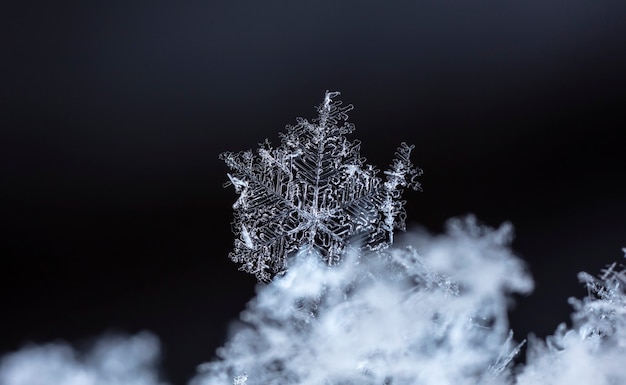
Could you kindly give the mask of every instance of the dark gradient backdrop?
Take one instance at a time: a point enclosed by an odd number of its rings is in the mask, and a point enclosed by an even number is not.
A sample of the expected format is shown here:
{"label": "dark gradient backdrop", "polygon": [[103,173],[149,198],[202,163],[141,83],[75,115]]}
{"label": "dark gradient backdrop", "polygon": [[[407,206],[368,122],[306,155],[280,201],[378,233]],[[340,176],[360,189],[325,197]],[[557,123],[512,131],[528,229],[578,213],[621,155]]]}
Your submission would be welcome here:
{"label": "dark gradient backdrop", "polygon": [[350,116],[369,162],[385,169],[400,141],[416,144],[414,161],[424,169],[424,193],[407,193],[409,222],[438,232],[447,218],[472,212],[490,226],[509,220],[516,226],[515,250],[528,262],[538,285],[533,296],[520,300],[511,318],[519,340],[532,330],[544,337],[569,316],[568,296],[584,294],[575,277],[581,269],[595,273],[606,264],[622,258],[621,247],[626,246],[625,143],[621,138],[626,126],[626,3],[622,0],[552,0],[234,1],[123,1],[92,2],[24,1],[1,9],[2,52],[0,56],[2,209],[0,285],[0,352],[7,352],[27,343],[62,339],[79,345],[102,332],[152,330],[163,340],[165,374],[179,385],[193,374],[195,365],[210,358],[226,336],[228,326],[254,292],[254,282],[226,258],[231,245],[230,224],[234,190],[221,188],[228,170],[218,159],[219,152],[246,150],[266,138],[278,143],[278,133],[298,116],[311,118],[326,89],[342,91],[342,99],[356,107]]}

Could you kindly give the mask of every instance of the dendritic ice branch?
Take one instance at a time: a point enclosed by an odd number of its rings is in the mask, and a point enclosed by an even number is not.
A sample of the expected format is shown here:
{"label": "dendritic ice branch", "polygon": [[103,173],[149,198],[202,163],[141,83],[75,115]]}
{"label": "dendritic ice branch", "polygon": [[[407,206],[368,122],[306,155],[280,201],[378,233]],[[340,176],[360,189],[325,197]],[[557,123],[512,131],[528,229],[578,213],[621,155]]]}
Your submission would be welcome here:
{"label": "dendritic ice branch", "polygon": [[219,155],[233,172],[228,174],[229,181],[226,185],[233,185],[239,197],[233,206],[234,212],[233,231],[236,237],[230,257],[234,262],[242,264],[241,269],[256,276],[259,281],[267,281],[286,269],[287,257],[296,251],[318,253],[329,266],[337,264],[347,250],[380,250],[392,244],[394,229],[405,229],[404,201],[399,198],[405,188],[422,190],[417,178],[423,171],[411,163],[410,156],[413,146],[402,143],[398,149],[389,170],[384,173],[386,180],[381,179],[376,168],[367,164],[360,154],[360,141],[348,141],[345,136],[354,130],[354,125],[346,121],[352,105],[343,105],[341,101],[332,100],[340,93],[327,91],[323,103],[317,108],[318,117],[311,122],[299,117],[295,126],[286,126],[286,132],[281,134],[281,145],[274,149],[267,140],[255,151],[225,152]]}

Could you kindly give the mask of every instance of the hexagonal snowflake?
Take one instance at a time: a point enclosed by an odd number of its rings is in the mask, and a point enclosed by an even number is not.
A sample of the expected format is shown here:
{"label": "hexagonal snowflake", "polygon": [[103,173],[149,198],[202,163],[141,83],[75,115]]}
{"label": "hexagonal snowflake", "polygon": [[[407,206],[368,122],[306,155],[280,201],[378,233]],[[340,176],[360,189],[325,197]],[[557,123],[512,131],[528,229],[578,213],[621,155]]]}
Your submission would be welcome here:
{"label": "hexagonal snowflake", "polygon": [[255,275],[259,281],[267,281],[285,269],[288,256],[296,252],[316,252],[329,266],[338,263],[346,251],[352,249],[380,250],[392,244],[394,229],[404,229],[406,216],[401,195],[404,188],[421,189],[416,179],[423,172],[412,164],[409,157],[413,146],[402,143],[398,150],[384,181],[377,176],[378,170],[364,161],[360,154],[360,142],[347,140],[344,136],[354,130],[353,124],[347,122],[347,113],[354,107],[332,100],[339,92],[326,92],[323,103],[318,107],[318,117],[311,122],[299,117],[295,126],[287,126],[285,134],[281,134],[281,145],[276,149],[266,140],[257,151],[224,152],[220,156],[232,171],[227,185],[233,185],[240,198],[233,205],[234,212],[233,231],[237,237],[230,258],[241,265],[241,269]]}

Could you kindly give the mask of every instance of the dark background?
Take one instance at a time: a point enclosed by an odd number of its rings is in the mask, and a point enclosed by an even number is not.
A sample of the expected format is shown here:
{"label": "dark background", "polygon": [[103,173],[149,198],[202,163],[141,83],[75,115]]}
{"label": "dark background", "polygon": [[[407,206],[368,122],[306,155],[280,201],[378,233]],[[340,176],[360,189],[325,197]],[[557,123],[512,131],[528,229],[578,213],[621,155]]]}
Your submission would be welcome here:
{"label": "dark background", "polygon": [[621,247],[626,246],[625,152],[624,147],[626,67],[626,3],[622,0],[433,1],[135,1],[94,2],[22,2],[1,10],[2,51],[0,58],[2,211],[0,285],[0,354],[27,344],[63,340],[76,344],[107,332],[153,331],[163,340],[165,376],[182,385],[224,340],[229,324],[253,295],[255,282],[226,258],[232,243],[230,228],[235,191],[221,188],[228,170],[218,159],[219,152],[250,149],[266,138],[278,145],[278,133],[299,116],[312,119],[326,89],[342,91],[341,99],[356,106],[350,116],[369,162],[385,170],[401,140],[415,144],[414,161],[425,170],[422,193],[406,192],[410,228],[421,226],[440,233],[447,218],[472,213],[491,227],[510,220],[516,227],[515,250],[529,265],[538,285],[533,295],[519,300],[511,318],[518,340],[532,331],[544,337],[569,317],[568,296],[585,294],[575,275],[582,269],[594,274],[607,264],[622,259]]}

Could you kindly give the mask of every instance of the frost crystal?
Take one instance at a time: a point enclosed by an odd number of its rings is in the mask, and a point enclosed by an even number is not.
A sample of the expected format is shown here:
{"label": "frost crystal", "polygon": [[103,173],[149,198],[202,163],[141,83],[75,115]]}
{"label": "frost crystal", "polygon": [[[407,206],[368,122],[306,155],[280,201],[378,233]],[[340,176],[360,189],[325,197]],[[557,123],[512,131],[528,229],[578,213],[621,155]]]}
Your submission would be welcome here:
{"label": "frost crystal", "polygon": [[611,385],[626,384],[626,368],[624,364],[626,355],[626,267],[614,263],[606,268],[600,276],[596,277],[584,272],[579,274],[579,278],[587,287],[588,295],[581,299],[573,298],[569,300],[574,309],[571,328],[564,323],[560,324],[555,333],[544,341],[534,337],[529,340],[529,348],[527,364],[517,378],[516,385],[533,385],[537,384],[554,385],[577,384]]}
{"label": "frost crystal", "polygon": [[[572,316],[572,320],[581,338],[595,340],[599,343],[609,340],[626,349],[626,267],[613,263],[602,271],[602,275],[596,278],[585,272],[579,273],[579,279],[587,286],[588,296],[582,299],[570,298],[569,302],[576,309]],[[622,250],[626,253],[626,249]]]}
{"label": "frost crystal", "polygon": [[275,275],[285,270],[287,257],[298,250],[319,254],[328,266],[337,264],[347,250],[380,250],[392,244],[394,228],[404,230],[405,222],[404,201],[399,199],[404,188],[421,189],[416,179],[423,172],[411,163],[410,154],[413,147],[402,142],[384,180],[377,176],[378,170],[364,161],[360,154],[360,142],[347,140],[344,135],[351,133],[355,127],[347,121],[347,114],[353,107],[332,99],[340,93],[327,91],[323,103],[317,108],[319,116],[311,122],[298,117],[296,126],[287,126],[285,133],[281,134],[281,145],[273,149],[267,139],[257,151],[225,152],[219,156],[233,172],[228,177],[239,197],[233,206],[234,212],[233,230],[236,236],[233,250],[229,256],[235,262],[242,264],[241,269],[255,275],[259,281],[268,281]]}

